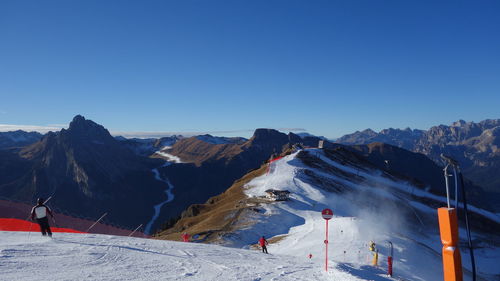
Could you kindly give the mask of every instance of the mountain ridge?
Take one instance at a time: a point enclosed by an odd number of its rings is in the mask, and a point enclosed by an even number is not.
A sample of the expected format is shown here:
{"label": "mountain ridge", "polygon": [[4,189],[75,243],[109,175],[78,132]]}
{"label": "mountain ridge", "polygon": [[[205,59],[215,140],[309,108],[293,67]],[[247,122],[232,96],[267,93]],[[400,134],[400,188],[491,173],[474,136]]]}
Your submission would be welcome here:
{"label": "mountain ridge", "polygon": [[[83,116],[77,115],[70,124],[69,128],[56,132],[49,132],[39,141],[24,148],[17,153],[13,151],[7,154],[11,162],[0,165],[0,173],[8,174],[13,172],[17,175],[10,180],[0,180],[0,195],[26,202],[32,202],[39,197],[47,198],[52,195],[51,203],[66,212],[91,217],[97,217],[108,211],[107,218],[113,222],[132,228],[150,219],[153,212],[152,206],[162,197],[164,185],[155,179],[151,169],[161,165],[162,161],[136,155],[114,139],[104,127],[90,120],[86,120]],[[133,202],[141,206],[135,210],[130,209],[122,202]]]}
{"label": "mountain ridge", "polygon": [[367,144],[375,142],[381,142],[400,147],[415,152],[422,153],[438,164],[443,164],[440,157],[441,153],[448,155],[456,159],[460,163],[465,176],[472,180],[473,182],[488,191],[500,194],[500,174],[496,173],[500,167],[500,119],[487,119],[477,123],[461,120],[454,122],[450,125],[440,125],[431,127],[429,130],[393,129],[385,129],[377,133],[371,130],[367,130],[346,135],[340,138],[335,142],[348,145],[356,145]]}

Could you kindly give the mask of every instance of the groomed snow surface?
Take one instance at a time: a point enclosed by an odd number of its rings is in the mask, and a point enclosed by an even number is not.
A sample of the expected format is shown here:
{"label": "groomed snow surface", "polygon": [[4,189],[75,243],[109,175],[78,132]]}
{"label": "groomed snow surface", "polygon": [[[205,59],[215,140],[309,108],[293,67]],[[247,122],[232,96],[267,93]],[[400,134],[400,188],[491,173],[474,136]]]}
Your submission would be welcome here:
{"label": "groomed snow surface", "polygon": [[91,234],[55,233],[54,238],[42,237],[39,233],[13,232],[0,232],[0,280],[50,280],[54,281],[65,280],[216,280],[339,280],[363,280],[352,276],[340,268],[333,273],[327,274],[321,267],[305,258],[279,255],[265,254],[255,251],[203,244]]}

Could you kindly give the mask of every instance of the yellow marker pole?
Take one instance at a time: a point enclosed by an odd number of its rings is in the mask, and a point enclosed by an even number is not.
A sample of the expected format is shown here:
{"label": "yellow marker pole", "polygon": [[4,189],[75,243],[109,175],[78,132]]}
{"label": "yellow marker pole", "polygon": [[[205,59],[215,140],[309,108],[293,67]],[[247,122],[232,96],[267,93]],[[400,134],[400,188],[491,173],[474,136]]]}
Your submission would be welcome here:
{"label": "yellow marker pole", "polygon": [[372,262],[373,267],[374,266],[378,266],[378,251],[375,251],[374,254]]}

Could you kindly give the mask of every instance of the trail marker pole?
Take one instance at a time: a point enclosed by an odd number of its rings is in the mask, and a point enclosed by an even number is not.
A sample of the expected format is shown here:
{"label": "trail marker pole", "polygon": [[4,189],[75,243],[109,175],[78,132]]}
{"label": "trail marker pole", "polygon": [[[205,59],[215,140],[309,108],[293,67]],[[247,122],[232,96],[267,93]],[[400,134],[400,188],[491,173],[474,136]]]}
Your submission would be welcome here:
{"label": "trail marker pole", "polygon": [[327,208],[322,211],[322,217],[325,219],[326,223],[326,237],[324,241],[325,245],[325,271],[328,271],[328,242],[329,244],[328,237],[328,222],[333,216],[333,211],[330,209]]}
{"label": "trail marker pole", "polygon": [[388,241],[388,242],[390,249],[390,253],[387,258],[388,260],[388,274],[391,278],[393,274],[393,246],[392,242]]}

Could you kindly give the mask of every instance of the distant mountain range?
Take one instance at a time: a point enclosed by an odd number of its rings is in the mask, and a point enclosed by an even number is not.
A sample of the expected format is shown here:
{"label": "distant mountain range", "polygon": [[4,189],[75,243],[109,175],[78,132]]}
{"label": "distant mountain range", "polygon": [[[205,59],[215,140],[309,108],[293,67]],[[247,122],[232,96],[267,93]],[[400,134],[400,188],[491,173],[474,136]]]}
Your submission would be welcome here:
{"label": "distant mountain range", "polygon": [[433,127],[428,130],[394,129],[386,129],[377,133],[370,129],[343,136],[337,140],[338,143],[349,145],[367,144],[375,142],[381,142],[403,148],[410,151],[421,153],[425,155],[440,165],[444,162],[439,158],[441,153],[448,155],[458,160],[465,175],[475,183],[483,188],[487,191],[500,194],[500,168],[500,119],[489,119],[476,123],[472,122],[458,121],[449,126],[441,125]]}
{"label": "distant mountain range", "polygon": [[[109,213],[106,218],[110,222],[131,228],[150,222],[155,214],[154,207],[165,200],[166,180],[173,185],[174,200],[162,207],[152,229],[157,228],[162,222],[180,215],[192,203],[203,203],[209,198],[226,190],[232,183],[250,170],[257,168],[272,155],[280,153],[285,149],[302,140],[299,136],[291,134],[287,135],[271,129],[257,129],[252,139],[219,137],[205,135],[188,138],[177,136],[158,139],[127,139],[113,136],[101,125],[79,115],[74,117],[68,129],[63,129],[59,132],[51,132],[43,136],[39,134],[26,142],[31,133],[16,132],[16,138],[0,150],[0,197],[23,202],[34,202],[37,197],[52,197],[50,204],[71,215],[97,218],[105,212]],[[181,158],[185,163],[169,165],[156,152],[161,150],[165,151]]]}
{"label": "distant mountain range", "polygon": [[[343,149],[371,163],[380,169],[389,171],[438,194],[444,191],[442,173],[439,160],[439,153],[450,154],[462,163],[463,170],[474,183],[468,182],[468,193],[473,203],[484,204],[485,209],[500,211],[498,187],[494,184],[498,177],[498,120],[487,120],[477,124],[473,123],[458,122],[451,126],[437,126],[428,131],[388,129],[378,133],[369,130],[342,137],[336,143],[308,134],[287,134],[271,129],[257,129],[250,139],[220,137],[205,135],[191,137],[175,136],[156,139],[128,139],[121,137],[112,137],[103,126],[78,115],[72,121],[68,128],[44,135],[19,131],[0,133],[0,198],[32,203],[38,197],[52,197],[50,203],[60,210],[73,215],[95,218],[108,211],[107,221],[131,228],[149,222],[157,215],[152,228],[156,229],[169,220],[174,222],[190,205],[205,203],[210,198],[226,191],[231,185],[249,172],[258,168],[271,158],[297,147],[316,147],[321,139],[326,149]],[[162,204],[166,199],[167,182],[171,184],[173,197],[169,203]],[[161,156],[170,154],[180,159],[182,163],[164,162],[172,158]]]}
{"label": "distant mountain range", "polygon": [[15,148],[23,147],[34,143],[40,140],[43,135],[37,132],[27,132],[20,130],[15,131],[5,132],[0,132],[0,149],[4,149]]}

